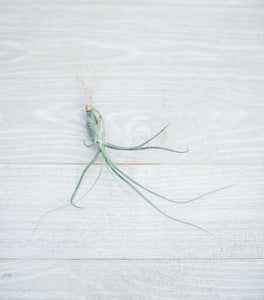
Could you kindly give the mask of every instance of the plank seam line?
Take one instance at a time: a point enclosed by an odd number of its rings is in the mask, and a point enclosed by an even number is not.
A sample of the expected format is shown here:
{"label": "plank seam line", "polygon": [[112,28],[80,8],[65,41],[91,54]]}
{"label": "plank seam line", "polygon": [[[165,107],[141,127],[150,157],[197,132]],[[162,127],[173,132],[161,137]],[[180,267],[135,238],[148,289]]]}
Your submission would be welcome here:
{"label": "plank seam line", "polygon": [[[210,8],[208,9],[215,8],[225,8],[230,9],[228,8],[237,9],[247,9],[262,8],[264,7],[262,4],[244,5],[226,5],[205,5],[207,4],[201,5],[187,5],[168,3],[161,4],[159,3],[132,3],[134,2],[128,3],[117,2],[115,3],[107,3],[109,4],[101,3],[91,2],[84,5],[82,4],[76,4],[74,5],[66,4],[66,7],[79,6],[83,6],[87,7],[92,6],[121,6],[127,7],[131,6],[146,7],[150,7],[154,6],[159,7],[172,7],[193,8]],[[12,9],[20,7],[20,5],[5,5],[7,6],[2,6],[2,8],[8,9]],[[36,8],[40,8],[44,6],[46,7],[48,6],[41,3],[39,4],[31,5],[31,7]],[[55,2],[55,6],[60,6],[62,5],[60,4],[56,4]],[[50,6],[50,8],[53,8],[54,6]]]}
{"label": "plank seam line", "polygon": [[[217,163],[159,163],[151,162],[147,163],[135,162],[115,162],[116,165],[133,166],[264,166],[264,162],[259,162],[252,163],[248,162],[242,163],[230,163],[226,162],[222,163],[221,162]],[[82,162],[77,163],[71,162],[0,162],[0,165],[53,165],[63,165],[84,166],[88,163]],[[94,165],[100,165],[100,162],[95,162]]]}
{"label": "plank seam line", "polygon": [[202,258],[204,259],[198,258],[31,258],[0,258],[0,261],[6,260],[21,261],[237,261],[241,260],[260,261],[264,261],[264,257],[258,258],[246,258],[243,257],[239,258]]}
{"label": "plank seam line", "polygon": [[[72,80],[76,82],[76,78],[74,77],[67,76],[49,77],[24,77],[8,76],[2,77],[4,76],[0,76],[0,80],[12,80],[16,79],[17,80],[52,80],[56,81],[67,80]],[[173,81],[210,81],[214,82],[219,81],[219,78],[208,78],[204,79],[200,78],[193,79],[179,78],[174,78]],[[254,79],[242,78],[238,78],[237,81],[246,81],[259,82],[263,82],[264,80],[263,78]],[[120,81],[120,79],[116,78],[112,78],[100,76],[98,79],[105,80],[109,80],[116,81],[114,80]],[[124,79],[126,79],[132,81],[136,81],[139,79],[135,78],[130,78],[129,76]],[[228,77],[223,79],[225,80],[229,80],[230,78]],[[164,82],[159,79],[157,77],[158,82]],[[136,74],[132,74],[131,76],[138,75]],[[115,74],[119,76],[120,73]]]}

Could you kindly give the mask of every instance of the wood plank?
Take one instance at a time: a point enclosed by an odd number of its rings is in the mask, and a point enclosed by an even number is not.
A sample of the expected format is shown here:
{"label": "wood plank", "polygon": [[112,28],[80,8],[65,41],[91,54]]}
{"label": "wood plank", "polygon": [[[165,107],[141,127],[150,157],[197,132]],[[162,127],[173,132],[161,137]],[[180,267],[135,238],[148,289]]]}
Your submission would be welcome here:
{"label": "wood plank", "polygon": [[128,78],[140,81],[146,77],[159,81],[165,78],[180,79],[218,80],[223,79],[233,80],[239,78],[247,80],[255,80],[264,79],[263,65],[263,38],[264,8],[258,7],[254,8],[206,7],[186,7],[133,5],[128,7],[127,5],[46,5],[34,6],[20,5],[2,6],[0,13],[0,33],[2,54],[0,58],[0,78],[73,78],[79,65],[98,79],[103,78]]}
{"label": "wood plank", "polygon": [[[151,144],[170,147],[182,150],[187,147],[191,151],[186,154],[177,154],[160,151],[136,151],[129,152],[111,151],[111,155],[117,163],[183,163],[187,164],[200,163],[218,163],[255,164],[264,162],[264,124],[263,120],[264,108],[263,98],[264,86],[261,81],[206,81],[186,80],[180,81],[175,85],[172,80],[167,79],[158,83],[146,78],[142,83],[126,80],[101,80],[90,87],[94,88],[93,102],[105,118],[106,136],[109,141],[119,144],[129,146],[138,144],[150,137],[168,123],[172,123],[165,133]],[[0,119],[1,123],[0,134],[1,147],[0,152],[1,162],[48,162],[85,163],[95,150],[83,146],[83,141],[87,136],[84,106],[86,99],[81,87],[77,79],[61,80],[36,80],[2,80],[0,89],[2,97],[0,105]]]}
{"label": "wood plank", "polygon": [[228,260],[226,261],[1,261],[0,299],[76,299],[233,299],[246,300],[263,299],[264,295],[264,260]]}
{"label": "wood plank", "polygon": [[[80,175],[83,166],[67,165],[2,165],[1,169],[0,188],[1,207],[0,232],[1,258],[38,259],[104,259],[108,258],[151,259],[179,259],[254,258],[263,258],[264,243],[263,226],[263,198],[264,188],[263,184],[264,170],[262,166],[122,166],[123,170],[131,176],[154,190],[174,199],[187,199],[229,184],[238,183],[238,185],[211,195],[199,201],[183,205],[169,203],[151,196],[153,202],[170,215],[202,227],[211,232],[212,236],[190,226],[180,224],[161,215],[125,184],[118,184],[106,170],[97,186],[80,205],[85,209],[77,209],[71,206],[60,208],[68,204],[70,196]],[[100,169],[96,165],[87,176],[80,190],[80,196],[86,191]],[[44,217],[32,237],[32,233],[40,217],[48,211],[55,208],[59,208]]]}

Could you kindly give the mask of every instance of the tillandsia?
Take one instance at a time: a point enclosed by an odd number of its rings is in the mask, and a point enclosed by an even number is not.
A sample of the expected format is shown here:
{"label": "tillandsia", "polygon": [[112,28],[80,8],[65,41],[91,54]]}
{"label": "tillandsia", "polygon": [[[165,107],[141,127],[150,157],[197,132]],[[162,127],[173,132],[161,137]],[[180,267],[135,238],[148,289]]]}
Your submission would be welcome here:
{"label": "tillandsia", "polygon": [[86,147],[96,147],[96,152],[91,161],[87,164],[80,177],[72,195],[70,201],[74,207],[81,208],[74,203],[75,197],[85,174],[97,159],[101,155],[101,166],[100,171],[94,183],[90,189],[82,198],[95,186],[101,176],[102,170],[104,164],[116,175],[127,184],[149,204],[157,211],[166,217],[178,222],[192,226],[203,231],[207,231],[199,226],[180,220],[169,215],[162,210],[157,206],[148,198],[142,193],[142,190],[162,199],[171,202],[180,204],[195,201],[205,196],[224,189],[230,187],[231,185],[220,188],[191,199],[180,201],[170,199],[147,188],[129,176],[118,167],[110,158],[107,153],[106,148],[117,150],[132,151],[136,151],[152,149],[156,149],[179,153],[185,153],[189,151],[188,149],[181,151],[158,146],[147,146],[150,142],[163,133],[170,124],[167,125],[153,136],[144,142],[136,146],[128,147],[117,145],[107,142],[105,134],[103,118],[99,112],[91,105],[86,105],[87,129],[89,133],[92,143],[88,144],[84,141]]}

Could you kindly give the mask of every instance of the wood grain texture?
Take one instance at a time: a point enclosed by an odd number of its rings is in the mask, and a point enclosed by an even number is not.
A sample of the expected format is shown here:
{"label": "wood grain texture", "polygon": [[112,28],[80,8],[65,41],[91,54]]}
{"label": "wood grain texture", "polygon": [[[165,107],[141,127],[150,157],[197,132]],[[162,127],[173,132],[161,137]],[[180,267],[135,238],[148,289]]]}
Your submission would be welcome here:
{"label": "wood grain texture", "polygon": [[[150,196],[153,202],[170,215],[203,227],[214,235],[212,236],[189,226],[177,223],[159,214],[132,190],[124,184],[117,184],[108,172],[105,172],[96,189],[84,200],[79,203],[85,209],[77,209],[69,205],[69,199],[83,167],[73,165],[31,165],[27,166],[5,165],[1,167],[1,234],[0,238],[2,258],[69,259],[127,258],[190,259],[243,258],[263,258],[264,249],[263,220],[263,167],[255,166],[122,166],[123,170],[147,186],[174,199],[187,199],[228,184],[238,183],[238,185],[214,194],[188,205],[180,205],[169,203]],[[81,188],[78,198],[88,189],[99,170],[99,166],[94,166]],[[48,211],[59,207],[43,218],[33,237],[31,237],[39,218]],[[67,205],[66,209],[61,207]]]}
{"label": "wood grain texture", "polygon": [[158,299],[207,299],[258,300],[263,299],[264,289],[263,279],[264,275],[264,260],[240,260],[230,261],[225,261],[2,261],[0,265],[1,270],[0,293],[0,299],[60,299]]}
{"label": "wood grain texture", "polygon": [[2,55],[0,59],[0,78],[73,78],[79,66],[90,73],[90,77],[103,78],[127,78],[140,81],[147,77],[158,82],[166,77],[172,80],[181,79],[214,80],[227,79],[264,80],[263,65],[263,40],[264,8],[254,7],[230,9],[229,7],[192,7],[172,7],[168,5],[147,7],[143,5],[124,6],[120,5],[107,6],[103,5],[55,5],[28,5],[2,6],[0,13],[0,33],[2,48]]}
{"label": "wood grain texture", "polygon": [[0,77],[10,79],[1,81],[1,139],[3,143],[1,150],[1,162],[87,162],[87,149],[83,147],[82,140],[86,135],[82,110],[84,97],[75,76],[81,66],[85,70],[87,86],[93,91],[93,101],[106,118],[107,132],[110,140],[130,145],[141,141],[169,122],[174,123],[166,135],[160,139],[160,144],[178,148],[190,148],[191,152],[187,155],[159,155],[155,153],[136,153],[112,154],[115,160],[122,163],[263,163],[263,76],[263,24],[264,8],[239,8],[182,7],[173,9],[169,6],[153,7],[134,5],[129,9],[124,5],[84,5],[80,2],[74,5],[62,3],[58,7],[53,4],[25,6],[14,3],[10,6],[3,5],[0,21],[0,33],[3,52],[0,61]]}
{"label": "wood grain texture", "polygon": [[[160,145],[180,149],[190,148],[190,152],[186,154],[178,154],[156,151],[125,151],[121,152],[111,151],[111,155],[116,163],[193,163],[206,164],[211,163],[262,164],[264,160],[264,125],[263,121],[264,109],[263,95],[264,91],[264,86],[261,81],[201,81],[187,80],[179,81],[175,86],[171,80],[160,81],[158,85],[150,80],[146,80],[142,83],[123,79],[120,87],[120,80],[99,80],[94,93],[94,103],[104,116],[107,139],[114,143],[130,146],[138,144],[151,136],[168,123],[172,123],[165,133],[151,144]],[[84,163],[88,161],[94,150],[85,147],[82,142],[87,136],[84,104],[86,100],[78,80],[36,80],[2,80],[1,93],[4,100],[0,104],[0,118],[1,122],[0,135],[1,146],[0,151],[0,162],[39,162]]]}

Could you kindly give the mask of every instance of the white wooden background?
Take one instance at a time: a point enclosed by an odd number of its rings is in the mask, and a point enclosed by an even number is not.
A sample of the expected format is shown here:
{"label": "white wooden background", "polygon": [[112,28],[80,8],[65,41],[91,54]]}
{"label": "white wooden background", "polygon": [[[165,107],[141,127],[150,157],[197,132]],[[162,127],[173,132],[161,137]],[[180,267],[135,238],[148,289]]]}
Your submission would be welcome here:
{"label": "white wooden background", "polygon": [[[264,100],[264,0],[72,0],[0,0],[0,7],[0,125],[0,203],[1,209],[0,230],[0,299],[259,299],[264,299],[264,204]],[[175,217],[194,223],[212,232],[211,236],[195,229],[172,221],[160,215],[124,184],[118,182],[105,170],[98,186],[81,204],[85,209],[79,210],[67,205],[74,187],[85,164],[92,157],[94,150],[85,148],[82,142],[86,136],[84,107],[85,97],[76,76],[81,68],[85,76],[86,84],[93,93],[93,103],[104,115],[108,139],[119,144],[134,145],[149,137],[170,121],[172,125],[155,144],[183,149],[187,146],[191,150],[187,155],[158,152],[109,152],[114,161],[129,174],[146,185],[173,198],[189,198],[222,186],[237,183],[234,187],[209,196],[198,202],[179,206],[152,199],[155,203]],[[84,193],[99,170],[98,162],[89,172],[81,189]],[[48,211],[56,208],[42,219],[33,237],[32,233],[40,217]]]}

